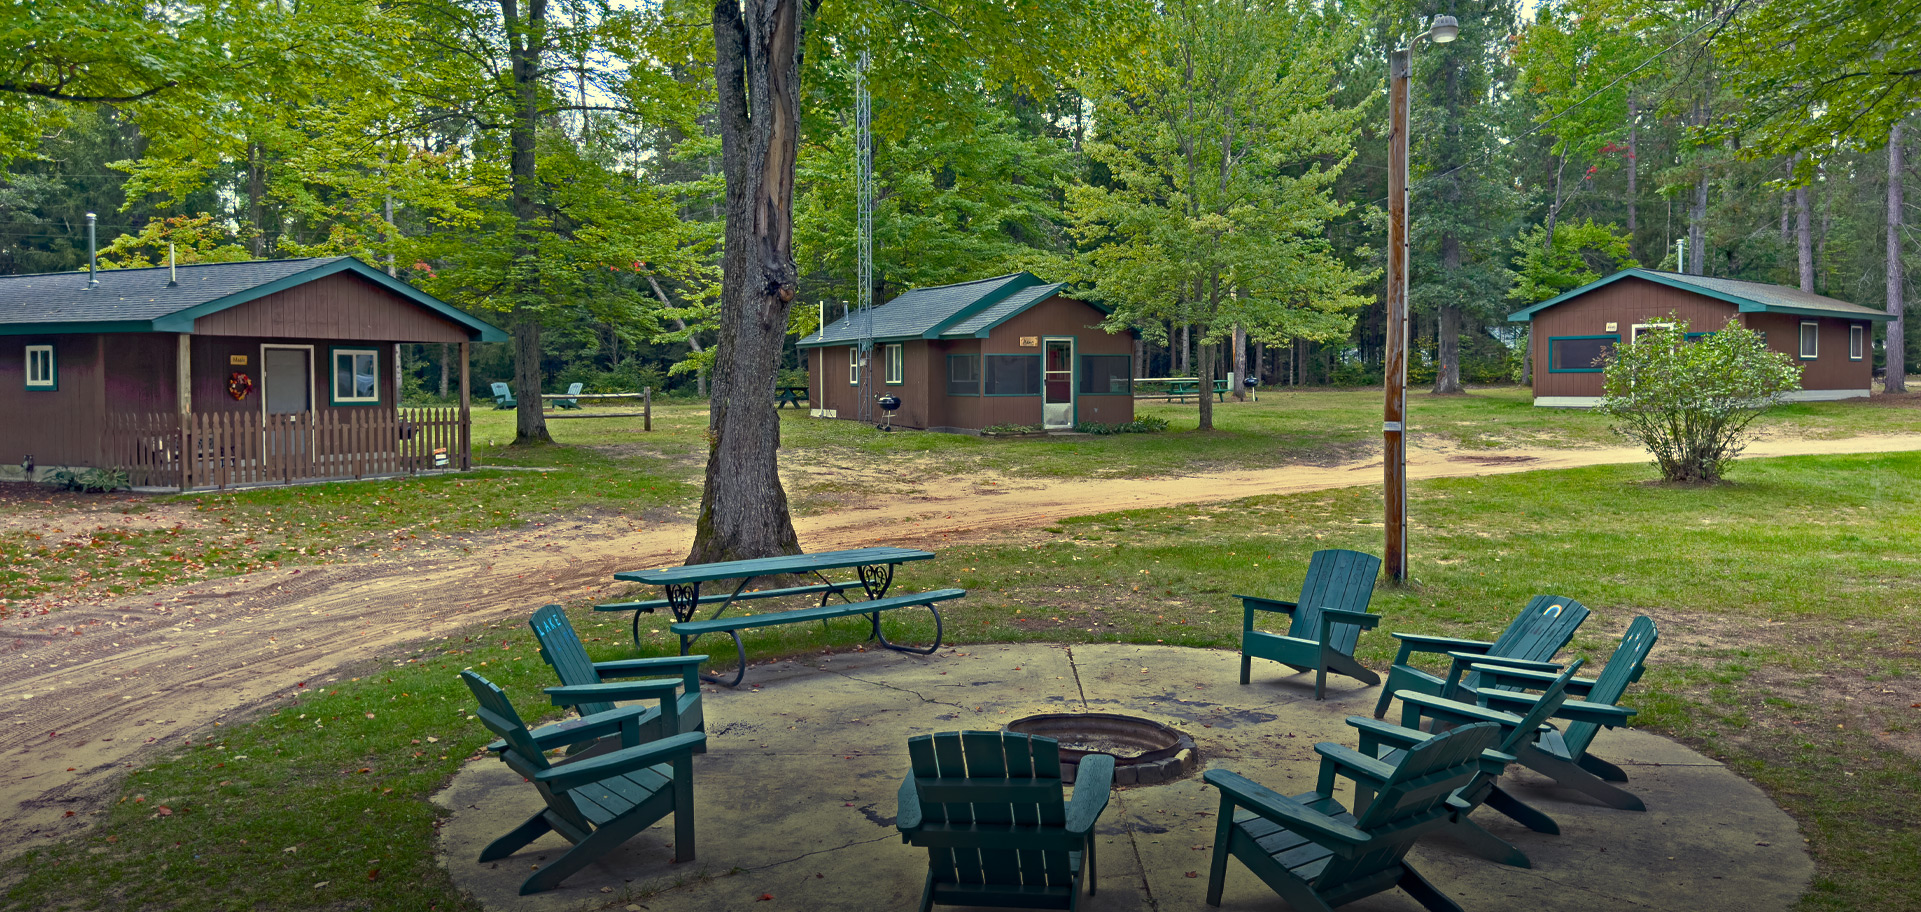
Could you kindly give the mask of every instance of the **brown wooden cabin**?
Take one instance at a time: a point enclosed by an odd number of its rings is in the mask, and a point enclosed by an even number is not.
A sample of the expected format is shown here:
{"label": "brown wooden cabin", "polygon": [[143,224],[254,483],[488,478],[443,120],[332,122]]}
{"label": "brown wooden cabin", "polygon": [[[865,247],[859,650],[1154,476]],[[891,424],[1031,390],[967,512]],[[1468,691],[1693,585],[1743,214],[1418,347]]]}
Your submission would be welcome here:
{"label": "brown wooden cabin", "polygon": [[1893,319],[1881,311],[1784,286],[1632,268],[1626,269],[1511,315],[1509,321],[1531,324],[1535,405],[1550,407],[1594,407],[1603,396],[1602,369],[1596,363],[1616,345],[1632,341],[1640,331],[1675,314],[1687,321],[1694,332],[1708,333],[1734,319],[1746,328],[1763,334],[1770,348],[1790,355],[1803,367],[1802,388],[1785,396],[1795,402],[1869,397],[1871,388],[1873,324]]}
{"label": "brown wooden cabin", "polygon": [[[1070,429],[1083,422],[1118,424],[1134,420],[1131,334],[1115,334],[1100,326],[1108,311],[1098,305],[1059,295],[1061,287],[1024,272],[958,284],[915,289],[870,310],[871,325],[862,327],[859,314],[847,316],[798,342],[808,354],[810,400],[816,417],[859,419],[861,396],[900,398],[892,423],[900,427],[969,432],[999,424]],[[858,352],[863,337],[874,343],[866,358]]]}
{"label": "brown wooden cabin", "polygon": [[[0,277],[0,439],[0,473],[43,480],[52,468],[124,469],[134,486],[176,490],[392,475],[471,467],[467,359],[471,341],[506,341],[506,333],[349,256],[99,271],[94,282],[83,272]],[[462,398],[457,408],[399,408],[398,344],[408,342],[459,344]]]}

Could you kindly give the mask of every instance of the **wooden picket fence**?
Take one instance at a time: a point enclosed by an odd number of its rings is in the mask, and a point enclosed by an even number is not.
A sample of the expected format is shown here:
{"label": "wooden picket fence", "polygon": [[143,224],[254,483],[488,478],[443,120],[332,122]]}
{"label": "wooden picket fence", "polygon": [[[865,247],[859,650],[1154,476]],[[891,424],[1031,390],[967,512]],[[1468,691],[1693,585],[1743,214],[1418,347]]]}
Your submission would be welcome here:
{"label": "wooden picket fence", "polygon": [[125,470],[134,486],[175,487],[182,490],[390,476],[461,469],[469,466],[470,440],[456,407],[388,409],[354,409],[274,415],[245,412],[193,413],[183,418],[171,413],[123,413],[109,416],[103,464]]}

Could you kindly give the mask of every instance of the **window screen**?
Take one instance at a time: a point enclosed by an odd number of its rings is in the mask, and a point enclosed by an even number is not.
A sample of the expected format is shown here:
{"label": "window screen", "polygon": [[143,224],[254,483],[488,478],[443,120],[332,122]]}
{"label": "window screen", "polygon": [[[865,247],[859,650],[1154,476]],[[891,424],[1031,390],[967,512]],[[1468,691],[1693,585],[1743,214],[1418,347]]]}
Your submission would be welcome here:
{"label": "window screen", "polygon": [[1083,394],[1126,394],[1131,392],[1130,383],[1131,355],[1084,355],[1082,359],[1079,392]]}
{"label": "window screen", "polygon": [[984,357],[985,392],[989,395],[1039,395],[1041,387],[1040,359],[1036,356],[1016,355],[992,355]]}
{"label": "window screen", "polygon": [[1812,321],[1800,323],[1800,357],[1804,359],[1814,359],[1818,357],[1818,323]]}
{"label": "window screen", "polygon": [[1618,341],[1618,336],[1555,338],[1549,340],[1550,370],[1557,372],[1599,372],[1601,368],[1598,362],[1610,354]]}
{"label": "window screen", "polygon": [[884,374],[884,383],[898,385],[904,383],[903,345],[898,344],[888,344],[885,349]]}
{"label": "window screen", "polygon": [[951,396],[974,396],[980,394],[980,355],[949,355],[948,362],[947,394]]}
{"label": "window screen", "polygon": [[57,371],[53,345],[31,345],[25,348],[26,373],[25,388],[31,390],[57,390]]}
{"label": "window screen", "polygon": [[1859,325],[1849,325],[1849,359],[1854,360],[1862,360],[1865,354],[1866,346],[1866,328]]}

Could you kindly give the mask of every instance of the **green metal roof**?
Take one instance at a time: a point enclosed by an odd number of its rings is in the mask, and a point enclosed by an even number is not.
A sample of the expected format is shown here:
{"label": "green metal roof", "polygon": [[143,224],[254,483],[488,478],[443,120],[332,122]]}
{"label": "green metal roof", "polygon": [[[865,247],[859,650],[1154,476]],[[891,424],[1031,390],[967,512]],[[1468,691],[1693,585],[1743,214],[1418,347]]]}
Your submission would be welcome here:
{"label": "green metal roof", "polygon": [[473,341],[497,342],[509,340],[506,332],[352,257],[329,257],[178,265],[176,282],[170,285],[167,267],[103,270],[97,273],[98,284],[89,288],[87,272],[0,276],[0,335],[50,334],[93,332],[193,332],[195,319],[340,272],[351,272],[464,327]]}
{"label": "green metal roof", "polygon": [[[870,310],[871,328],[859,326],[860,315],[850,315],[833,322],[815,334],[801,338],[799,347],[855,344],[865,336],[879,342],[974,336],[984,337],[993,326],[1052,295],[1061,285],[1048,285],[1029,273],[1023,272],[969,282],[913,289]],[[961,326],[973,327],[963,332]]]}
{"label": "green metal roof", "polygon": [[1784,286],[1770,284],[1631,268],[1613,274],[1512,314],[1507,318],[1511,322],[1530,322],[1534,314],[1619,280],[1632,277],[1703,295],[1736,305],[1738,312],[1764,312],[1882,322],[1892,321],[1893,316],[1881,311]]}

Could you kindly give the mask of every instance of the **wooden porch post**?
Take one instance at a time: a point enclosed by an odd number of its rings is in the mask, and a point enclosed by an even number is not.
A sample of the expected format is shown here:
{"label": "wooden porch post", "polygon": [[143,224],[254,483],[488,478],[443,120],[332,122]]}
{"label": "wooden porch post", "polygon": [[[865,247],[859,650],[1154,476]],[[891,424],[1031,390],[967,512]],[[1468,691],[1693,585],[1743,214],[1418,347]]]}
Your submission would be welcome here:
{"label": "wooden porch post", "polygon": [[470,369],[469,365],[470,341],[460,341],[459,345],[459,461],[460,467],[463,471],[472,469],[471,451],[470,382]]}
{"label": "wooden porch post", "polygon": [[192,394],[191,333],[181,333],[177,335],[176,380],[178,419],[178,433],[179,489],[184,492],[190,487],[192,458],[189,449],[189,425],[192,406]]}

